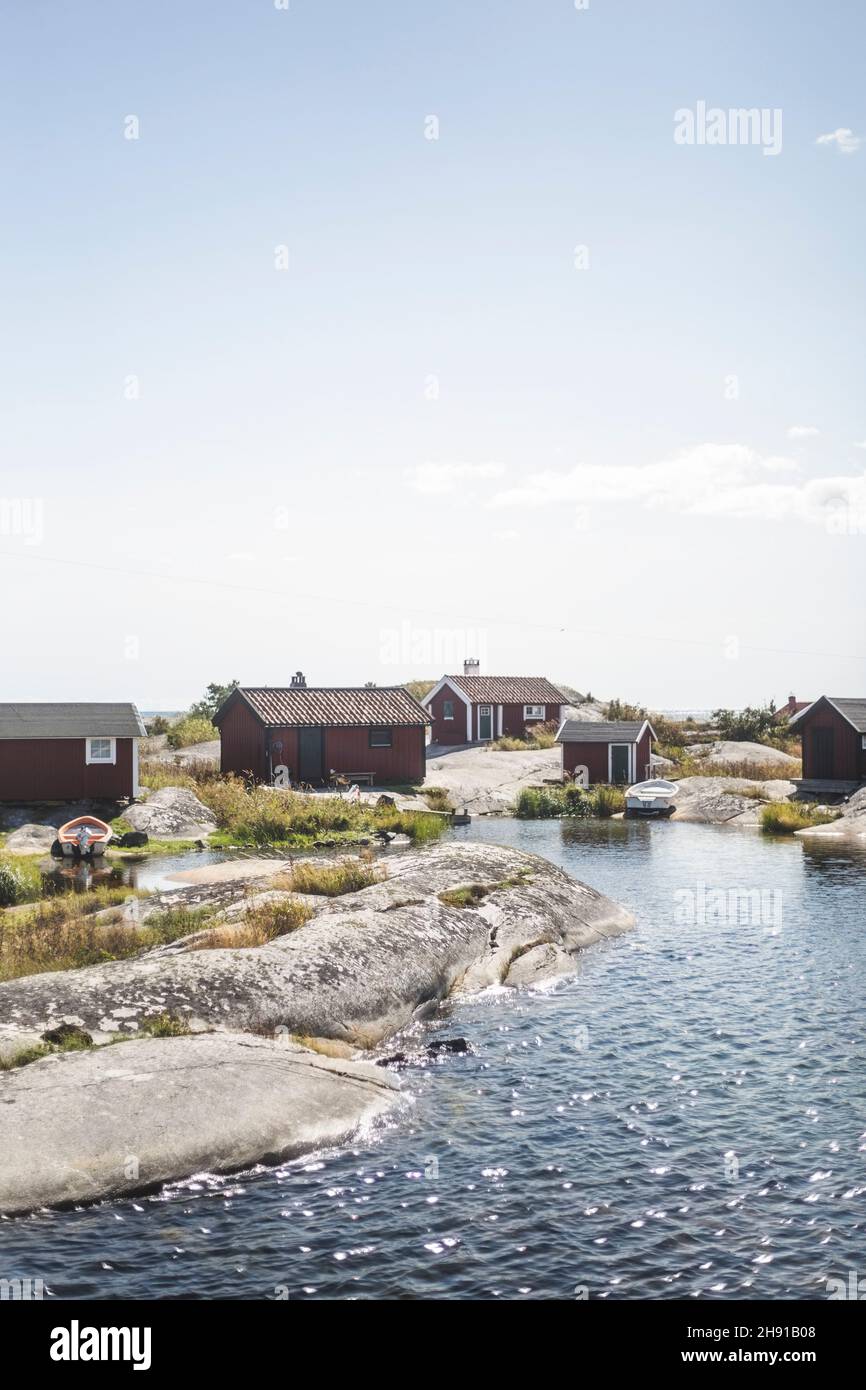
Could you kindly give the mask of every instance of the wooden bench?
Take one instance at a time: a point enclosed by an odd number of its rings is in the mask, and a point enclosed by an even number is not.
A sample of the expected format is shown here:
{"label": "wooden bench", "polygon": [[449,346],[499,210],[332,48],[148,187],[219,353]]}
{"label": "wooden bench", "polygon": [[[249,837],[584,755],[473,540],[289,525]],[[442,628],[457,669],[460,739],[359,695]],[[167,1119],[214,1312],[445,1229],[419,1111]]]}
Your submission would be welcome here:
{"label": "wooden bench", "polygon": [[331,785],[339,785],[343,784],[350,785],[353,783],[364,783],[369,786],[373,786],[375,782],[375,774],[368,772],[352,772],[338,773],[332,770],[330,776],[330,781]]}

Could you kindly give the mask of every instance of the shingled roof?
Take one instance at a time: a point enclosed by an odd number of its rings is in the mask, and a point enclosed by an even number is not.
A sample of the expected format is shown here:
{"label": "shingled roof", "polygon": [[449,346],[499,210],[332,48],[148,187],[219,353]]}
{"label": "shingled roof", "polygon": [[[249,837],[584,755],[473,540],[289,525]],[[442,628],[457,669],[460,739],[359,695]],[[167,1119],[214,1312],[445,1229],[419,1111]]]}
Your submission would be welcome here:
{"label": "shingled roof", "polygon": [[[565,720],[557,734],[557,743],[636,743],[647,721],[589,721]],[[652,738],[657,737],[649,725]]]}
{"label": "shingled roof", "polygon": [[816,706],[823,699],[837,710],[858,733],[866,733],[866,698],[840,697],[820,697],[789,721],[789,728],[800,722],[807,712]]}
{"label": "shingled roof", "polygon": [[321,687],[292,686],[283,688],[263,687],[240,687],[230,695],[213,719],[219,725],[223,714],[235,697],[243,699],[260,721],[268,727],[288,727],[415,726],[430,723],[429,715],[404,687]]}
{"label": "shingled roof", "polygon": [[57,739],[87,737],[146,737],[146,731],[136,706],[131,703],[1,703],[0,708],[0,739]]}
{"label": "shingled roof", "polygon": [[546,679],[541,677],[477,676],[449,675],[445,679],[474,703],[563,705],[568,703],[566,697]]}

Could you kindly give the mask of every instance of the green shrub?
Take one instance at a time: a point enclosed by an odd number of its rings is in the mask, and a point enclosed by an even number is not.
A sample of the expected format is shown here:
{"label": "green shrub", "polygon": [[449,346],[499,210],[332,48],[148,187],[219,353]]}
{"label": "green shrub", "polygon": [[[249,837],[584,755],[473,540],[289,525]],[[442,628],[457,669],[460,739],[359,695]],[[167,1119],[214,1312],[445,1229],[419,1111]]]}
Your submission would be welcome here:
{"label": "green shrub", "polygon": [[27,900],[29,892],[29,888],[26,877],[19,866],[8,862],[0,862],[0,907],[14,906]]}
{"label": "green shrub", "polygon": [[600,785],[586,789],[569,782],[563,785],[537,788],[526,788],[520,792],[515,813],[520,818],[534,819],[566,817],[571,818],[609,817],[623,810],[625,805],[624,791],[618,787]]}
{"label": "green shrub", "polygon": [[792,834],[799,830],[830,823],[837,819],[840,813],[836,811],[819,810],[815,804],[783,801],[768,803],[763,809],[761,815],[761,827],[763,832],[769,834]]}
{"label": "green shrub", "polygon": [[166,735],[168,745],[173,748],[181,748],[204,742],[211,741],[218,737],[218,733],[215,727],[208,718],[201,715],[188,714],[169,727]]}

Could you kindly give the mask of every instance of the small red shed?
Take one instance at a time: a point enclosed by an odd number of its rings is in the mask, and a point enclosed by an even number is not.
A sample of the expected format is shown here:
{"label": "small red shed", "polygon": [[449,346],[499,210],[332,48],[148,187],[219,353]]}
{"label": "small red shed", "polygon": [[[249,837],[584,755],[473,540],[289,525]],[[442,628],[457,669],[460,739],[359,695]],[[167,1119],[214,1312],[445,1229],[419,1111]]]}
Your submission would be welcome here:
{"label": "small red shed", "polygon": [[803,774],[803,782],[840,783],[839,791],[852,789],[866,780],[866,698],[821,696],[789,721],[789,729],[801,735]]}
{"label": "small red shed", "polygon": [[[544,677],[483,676],[465,673],[461,676],[444,676],[423,700],[432,725],[432,741],[440,746],[491,741],[504,735],[521,738],[528,727],[549,722],[559,725],[563,707],[568,703],[566,697]],[[465,666],[477,669],[477,663],[467,662]]]}
{"label": "small red shed", "polygon": [[251,773],[259,782],[272,783],[277,766],[287,767],[291,781],[322,785],[332,773],[369,778],[380,783],[419,782],[425,775],[427,713],[403,687],[307,687],[299,673],[290,687],[239,687],[229,695],[214,717],[221,738],[221,770],[228,773]]}
{"label": "small red shed", "polygon": [[131,799],[138,795],[138,740],[147,734],[136,705],[128,703],[4,703],[0,705],[0,801],[28,802]]}
{"label": "small red shed", "polygon": [[577,768],[586,768],[586,784],[632,784],[651,778],[653,774],[651,765],[652,745],[657,736],[647,719],[640,721],[564,721],[557,733],[557,741],[562,747],[562,766],[564,775],[573,776]]}

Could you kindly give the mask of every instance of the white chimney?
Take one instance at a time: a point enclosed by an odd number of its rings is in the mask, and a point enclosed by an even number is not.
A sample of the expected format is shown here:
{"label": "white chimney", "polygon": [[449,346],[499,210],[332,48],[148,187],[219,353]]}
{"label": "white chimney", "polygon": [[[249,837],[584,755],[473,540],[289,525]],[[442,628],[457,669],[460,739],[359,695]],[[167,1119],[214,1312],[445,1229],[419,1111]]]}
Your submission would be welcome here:
{"label": "white chimney", "polygon": [[476,658],[468,658],[464,660],[464,669],[463,674],[468,677],[480,675],[480,661]]}

